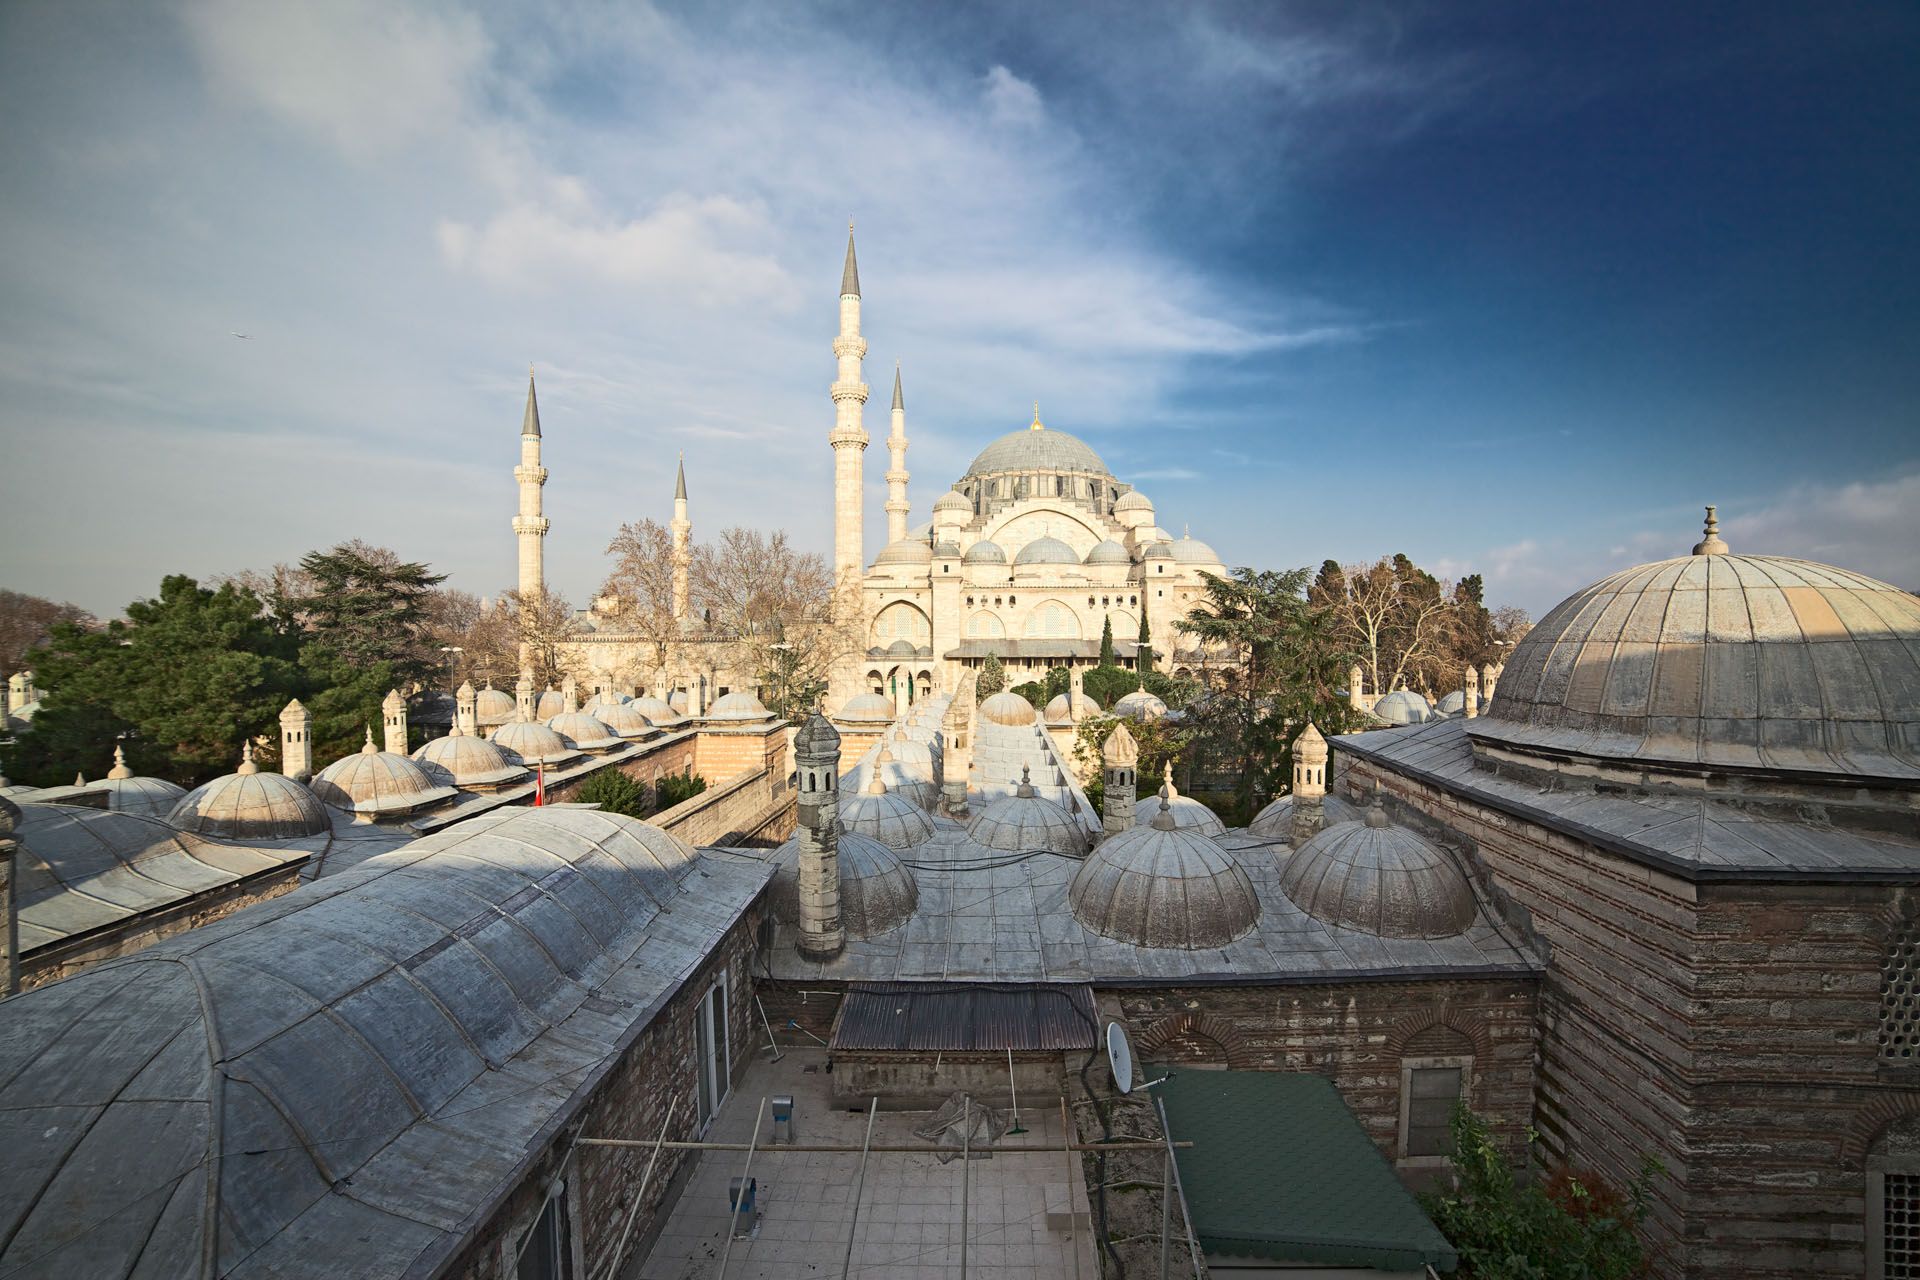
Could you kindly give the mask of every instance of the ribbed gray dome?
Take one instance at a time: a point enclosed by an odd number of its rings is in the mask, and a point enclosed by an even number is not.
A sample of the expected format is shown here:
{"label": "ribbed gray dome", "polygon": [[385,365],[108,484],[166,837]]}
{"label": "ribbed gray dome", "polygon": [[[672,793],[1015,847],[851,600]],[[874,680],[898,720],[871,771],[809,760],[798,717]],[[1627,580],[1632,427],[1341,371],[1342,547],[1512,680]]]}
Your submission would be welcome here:
{"label": "ribbed gray dome", "polygon": [[643,715],[657,727],[678,725],[684,722],[686,717],[664,700],[650,696],[641,696],[635,698],[628,706]]}
{"label": "ribbed gray dome", "polygon": [[624,739],[607,724],[593,715],[583,712],[572,712],[557,716],[548,721],[547,727],[558,734],[572,746],[580,750],[594,752],[611,750],[624,744]]}
{"label": "ribbed gray dome", "polygon": [[1217,553],[1206,543],[1186,536],[1172,543],[1171,548],[1172,557],[1177,563],[1193,565],[1212,565],[1222,563]]}
{"label": "ribbed gray dome", "polygon": [[1212,810],[1201,802],[1178,793],[1169,780],[1158,793],[1139,799],[1136,804],[1135,822],[1141,826],[1150,823],[1161,810],[1164,802],[1176,829],[1193,831],[1211,838],[1225,833],[1225,825]]}
{"label": "ribbed gray dome", "polygon": [[544,724],[515,720],[499,726],[491,741],[514,759],[530,768],[536,765],[550,766],[579,759],[582,754]]}
{"label": "ribbed gray dome", "polygon": [[1374,715],[1394,725],[1406,725],[1423,723],[1432,717],[1432,708],[1424,696],[1407,689],[1397,689],[1380,698],[1372,709]]}
{"label": "ribbed gray dome", "polygon": [[1463,690],[1456,689],[1443,696],[1434,707],[1435,714],[1439,716],[1453,716],[1463,713],[1465,696]]}
{"label": "ribbed gray dome", "polygon": [[168,816],[167,822],[179,829],[213,837],[238,840],[295,838],[326,833],[332,825],[319,798],[307,786],[282,774],[259,772],[248,751],[237,771],[208,782],[184,796]]}
{"label": "ribbed gray dome", "polygon": [[894,850],[904,850],[932,839],[935,827],[926,812],[907,798],[893,794],[876,776],[863,792],[842,799],[839,810],[842,831],[854,833],[874,839]]}
{"label": "ribbed gray dome", "polygon": [[535,718],[544,722],[567,711],[567,700],[565,694],[558,690],[549,689],[539,694],[535,704]]}
{"label": "ribbed gray dome", "polygon": [[[842,924],[849,938],[862,939],[874,937],[899,927],[910,917],[918,902],[916,881],[890,848],[867,836],[842,830],[838,837],[839,905]],[[775,855],[778,865],[769,891],[776,915],[790,924],[798,920],[798,869],[800,841],[798,834],[783,844]]]}
{"label": "ribbed gray dome", "polygon": [[654,727],[649,719],[629,701],[616,704],[599,703],[592,707],[592,715],[624,739],[638,738],[654,732]]}
{"label": "ribbed gray dome", "polygon": [[1148,546],[1143,554],[1143,559],[1148,561],[1173,560],[1173,551],[1170,543],[1163,541],[1156,541]]}
{"label": "ribbed gray dome", "polygon": [[1043,714],[1046,722],[1050,724],[1065,724],[1100,715],[1103,711],[1097,701],[1083,694],[1077,699],[1077,706],[1071,705],[1067,694],[1063,693],[1049,701]]}
{"label": "ribbed gray dome", "polygon": [[106,779],[91,785],[108,793],[108,810],[147,817],[164,818],[186,793],[186,788],[162,779],[133,775],[128,770],[124,776],[115,777],[116,769]]}
{"label": "ribbed gray dome", "polygon": [[1112,539],[1105,539],[1094,546],[1087,554],[1084,563],[1091,566],[1127,566],[1131,564],[1131,555],[1122,544]]}
{"label": "ribbed gray dome", "polygon": [[833,718],[844,723],[853,724],[890,724],[895,716],[895,704],[882,694],[869,692],[861,694],[847,700]]}
{"label": "ribbed gray dome", "polygon": [[1294,799],[1292,794],[1276,798],[1261,809],[1249,824],[1248,829],[1252,834],[1268,839],[1284,839],[1290,837]]}
{"label": "ribbed gray dome", "polygon": [[887,544],[875,559],[874,564],[904,564],[913,565],[930,564],[933,550],[925,539],[904,538]]}
{"label": "ribbed gray dome", "polygon": [[934,545],[932,555],[943,558],[952,558],[959,557],[961,553],[957,543],[948,539],[943,539]]}
{"label": "ribbed gray dome", "polygon": [[478,726],[493,727],[511,721],[516,715],[516,701],[511,694],[489,687],[478,692],[475,701],[475,716]]}
{"label": "ribbed gray dome", "polygon": [[1193,950],[1224,946],[1249,932],[1259,920],[1260,906],[1250,878],[1226,850],[1206,836],[1173,828],[1170,823],[1137,827],[1107,840],[1094,851],[1069,884],[1069,899],[1073,914],[1083,927],[1102,936],[1147,947]]}
{"label": "ribbed gray dome", "polygon": [[438,782],[409,757],[379,749],[372,741],[370,732],[362,750],[331,763],[314,778],[312,792],[325,804],[362,817],[387,816],[407,813],[448,799],[455,793],[452,785]]}
{"label": "ribbed gray dome", "polygon": [[413,759],[436,783],[461,788],[499,786],[525,779],[528,773],[494,743],[482,737],[457,732],[430,741],[413,753]]}
{"label": "ribbed gray dome", "polygon": [[1153,504],[1144,494],[1137,490],[1130,490],[1119,498],[1114,504],[1112,510],[1116,513],[1123,513],[1135,511],[1153,512]]}
{"label": "ribbed gray dome", "polygon": [[987,446],[973,461],[966,473],[966,477],[984,477],[1008,472],[1061,471],[1087,472],[1107,476],[1111,474],[1104,462],[1089,445],[1069,433],[1048,428],[1027,427],[1004,435]]}
{"label": "ribbed gray dome", "polygon": [[897,658],[913,658],[918,651],[912,641],[903,638],[894,640],[885,651],[887,656]]}
{"label": "ribbed gray dome", "polygon": [[751,693],[737,689],[717,699],[708,710],[705,719],[747,722],[768,720],[772,718],[771,712]]}
{"label": "ribbed gray dome", "polygon": [[982,539],[973,543],[962,556],[963,564],[996,564],[1003,565],[1007,563],[1007,557],[1003,548],[991,540]]}
{"label": "ribbed gray dome", "polygon": [[1038,796],[1030,785],[1023,782],[1014,794],[995,801],[974,817],[969,826],[969,838],[976,843],[999,850],[1014,852],[1044,850],[1076,856],[1084,852],[1087,842],[1085,833],[1066,810],[1052,801]]}
{"label": "ribbed gray dome", "polygon": [[1145,690],[1137,690],[1118,699],[1114,705],[1113,711],[1115,715],[1139,721],[1159,719],[1167,714],[1168,708],[1159,697]]}
{"label": "ribbed gray dome", "polygon": [[1014,559],[1014,565],[1052,564],[1075,565],[1081,563],[1080,558],[1067,543],[1050,536],[1042,536],[1027,543],[1019,550]]}
{"label": "ribbed gray dome", "polygon": [[1291,854],[1281,870],[1280,887],[1306,913],[1325,924],[1395,938],[1438,938],[1456,936],[1471,926],[1477,910],[1469,882],[1445,853],[1406,829],[1391,825],[1377,804],[1362,821],[1341,822],[1324,829]]}
{"label": "ribbed gray dome", "polygon": [[1007,691],[1002,691],[991,695],[980,703],[979,716],[984,720],[1000,725],[1021,726],[1036,723],[1036,714],[1032,704],[1020,695]]}

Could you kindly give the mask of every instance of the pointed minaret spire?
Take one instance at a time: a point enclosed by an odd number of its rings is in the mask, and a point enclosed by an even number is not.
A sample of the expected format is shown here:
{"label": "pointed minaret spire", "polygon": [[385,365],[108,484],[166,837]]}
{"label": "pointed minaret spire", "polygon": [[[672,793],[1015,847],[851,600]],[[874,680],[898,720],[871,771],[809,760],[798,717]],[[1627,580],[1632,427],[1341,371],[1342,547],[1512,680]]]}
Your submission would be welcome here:
{"label": "pointed minaret spire", "polygon": [[[518,547],[518,591],[522,601],[530,604],[538,601],[544,593],[543,540],[550,526],[542,511],[542,489],[548,477],[541,461],[541,435],[533,369],[530,364],[528,392],[522,430],[520,465],[514,470],[519,492],[519,509],[513,521]],[[527,659],[527,646],[523,641],[521,655],[523,666]]]}
{"label": "pointed minaret spire", "polygon": [[523,420],[522,435],[538,437],[541,433],[534,374],[534,366],[529,364],[529,382]]}
{"label": "pointed minaret spire", "polygon": [[843,272],[841,292],[843,297],[852,296],[857,298],[860,294],[854,239],[854,224],[851,218],[849,222],[848,240]]}
{"label": "pointed minaret spire", "polygon": [[903,541],[907,536],[910,507],[907,490],[909,474],[906,464],[907,441],[904,424],[904,405],[899,364],[897,360],[888,443],[890,465],[885,477],[888,487],[888,496],[884,506],[887,514],[889,543]]}
{"label": "pointed minaret spire", "polygon": [[687,497],[684,463],[684,451],[679,456],[677,476],[674,497],[676,501],[684,501]]}
{"label": "pointed minaret spire", "polygon": [[679,463],[674,496],[674,513],[670,527],[672,552],[672,614],[675,619],[683,619],[688,611],[689,599],[690,540],[691,527],[685,478],[683,452]]}
{"label": "pointed minaret spire", "polygon": [[[863,610],[862,589],[865,565],[863,507],[863,453],[870,440],[863,426],[864,405],[870,389],[861,379],[862,362],[868,348],[860,332],[861,302],[850,222],[847,254],[839,305],[839,332],[831,345],[836,359],[836,377],[830,388],[836,419],[828,439],[834,455],[834,590],[833,617],[841,626],[857,626]],[[858,692],[854,678],[858,675],[848,664],[838,664],[828,696],[836,704]]]}

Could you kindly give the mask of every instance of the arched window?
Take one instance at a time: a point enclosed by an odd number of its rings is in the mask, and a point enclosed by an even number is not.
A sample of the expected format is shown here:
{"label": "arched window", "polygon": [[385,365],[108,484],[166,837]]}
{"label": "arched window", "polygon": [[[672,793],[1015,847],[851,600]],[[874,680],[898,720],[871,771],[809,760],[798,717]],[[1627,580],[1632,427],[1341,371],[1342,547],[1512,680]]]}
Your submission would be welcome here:
{"label": "arched window", "polygon": [[1474,1045],[1466,1034],[1441,1023],[1420,1030],[1406,1042],[1401,1060],[1401,1086],[1399,1132],[1399,1150],[1402,1163],[1437,1163],[1445,1161],[1452,1149],[1450,1125],[1453,1108],[1469,1098]]}
{"label": "arched window", "polygon": [[975,613],[969,618],[968,635],[973,638],[1004,638],[1005,634],[1004,624],[997,615],[984,610]]}

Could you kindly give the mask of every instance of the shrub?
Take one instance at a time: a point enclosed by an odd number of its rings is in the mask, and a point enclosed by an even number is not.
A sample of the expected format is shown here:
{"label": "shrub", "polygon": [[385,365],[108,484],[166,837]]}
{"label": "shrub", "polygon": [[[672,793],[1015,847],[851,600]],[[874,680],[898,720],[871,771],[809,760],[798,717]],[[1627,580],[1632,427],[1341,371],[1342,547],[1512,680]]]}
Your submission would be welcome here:
{"label": "shrub", "polygon": [[990,653],[983,662],[976,684],[976,698],[983,700],[1007,687],[1004,669],[997,656]]}
{"label": "shrub", "polygon": [[699,775],[664,775],[656,782],[656,810],[666,810],[703,792],[707,786],[706,780]]}
{"label": "shrub", "polygon": [[599,804],[603,811],[634,817],[642,817],[649,811],[644,787],[616,768],[607,768],[593,774],[568,798],[573,801]]}
{"label": "shrub", "polygon": [[1044,685],[1037,682],[1029,681],[1013,687],[1011,691],[1027,700],[1037,710],[1043,710],[1048,699]]}

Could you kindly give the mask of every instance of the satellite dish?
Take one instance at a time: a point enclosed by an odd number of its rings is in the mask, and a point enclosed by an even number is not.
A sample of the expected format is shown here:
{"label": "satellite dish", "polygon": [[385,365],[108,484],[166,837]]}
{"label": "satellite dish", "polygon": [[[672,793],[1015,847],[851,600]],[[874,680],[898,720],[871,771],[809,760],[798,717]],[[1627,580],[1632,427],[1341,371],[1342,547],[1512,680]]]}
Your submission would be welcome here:
{"label": "satellite dish", "polygon": [[1134,1086],[1134,1057],[1126,1030],[1117,1020],[1108,1024],[1106,1035],[1106,1049],[1112,1075],[1117,1089],[1121,1094],[1130,1094]]}

